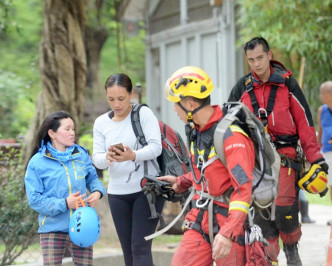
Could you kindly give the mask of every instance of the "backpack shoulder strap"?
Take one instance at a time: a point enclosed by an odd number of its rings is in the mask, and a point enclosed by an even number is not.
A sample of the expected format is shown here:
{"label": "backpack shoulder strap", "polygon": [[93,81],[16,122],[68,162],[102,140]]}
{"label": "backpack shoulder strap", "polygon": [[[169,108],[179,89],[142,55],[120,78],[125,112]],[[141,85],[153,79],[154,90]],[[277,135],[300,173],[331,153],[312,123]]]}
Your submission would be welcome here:
{"label": "backpack shoulder strap", "polygon": [[[276,97],[276,95],[278,87],[277,85],[272,85],[267,106],[266,110],[267,116],[272,112]],[[285,84],[290,91],[290,88],[288,87],[292,86],[290,84],[291,80],[290,76],[289,78],[285,78]]]}
{"label": "backpack shoulder strap", "polygon": [[285,78],[285,84],[287,87],[289,91],[290,92],[294,94],[294,95],[298,95],[298,91],[301,91],[302,93],[302,90],[295,78],[293,76],[289,76]]}
{"label": "backpack shoulder strap", "polygon": [[240,101],[241,98],[244,92],[246,91],[245,82],[248,77],[251,76],[251,73],[250,73],[245,76],[239,79],[235,85],[232,89],[228,99],[227,102],[233,102]]}
{"label": "backpack shoulder strap", "polygon": [[[242,104],[238,102],[237,102],[235,107],[233,107],[233,111],[224,115],[224,116],[218,124],[214,132],[213,140],[216,153],[223,164],[227,167],[224,151],[224,149],[223,138],[226,131],[234,122],[238,120],[237,116],[236,115],[240,109]],[[223,108],[226,112],[226,103]],[[227,103],[230,104],[232,103]]]}
{"label": "backpack shoulder strap", "polygon": [[[148,105],[144,104],[134,104],[131,113],[131,119],[132,127],[136,136],[138,142],[143,146],[149,145],[148,144],[146,140],[145,137],[140,121],[140,116],[139,112],[141,108],[141,107],[146,106],[148,107]],[[156,162],[153,160],[151,160],[151,162],[156,170],[160,173],[160,169]],[[144,161],[144,174],[146,175],[148,174],[148,170],[147,161]]]}
{"label": "backpack shoulder strap", "polygon": [[270,93],[266,110],[260,108],[259,104],[258,104],[256,96],[253,90],[252,75],[250,75],[246,77],[245,82],[246,91],[247,91],[250,97],[251,102],[255,116],[260,117],[266,124],[268,115],[272,112],[274,105],[277,91],[278,87],[277,85],[273,85],[272,84]]}
{"label": "backpack shoulder strap", "polygon": [[275,101],[277,91],[278,87],[277,85],[273,85],[272,84],[271,89],[268,102],[266,110],[267,116],[272,112]]}
{"label": "backpack shoulder strap", "polygon": [[293,86],[292,81],[293,77],[291,76],[287,77],[285,79],[285,84],[290,91],[294,88],[292,88]]}
{"label": "backpack shoulder strap", "polygon": [[247,75],[244,81],[245,88],[248,93],[250,97],[251,102],[253,109],[253,113],[257,116],[259,116],[259,110],[260,108],[258,104],[256,96],[253,90],[252,75]]}
{"label": "backpack shoulder strap", "polygon": [[135,135],[139,142],[142,146],[146,146],[147,144],[141,125],[140,120],[140,115],[139,113],[142,106],[148,106],[145,104],[135,104],[132,109],[131,114],[131,119],[132,127],[134,131]]}
{"label": "backpack shoulder strap", "polygon": [[189,160],[190,160],[189,156],[189,152],[181,136],[177,131],[176,134],[178,138],[181,151],[183,151],[182,155],[181,153],[182,161],[187,165],[185,166],[189,167]]}

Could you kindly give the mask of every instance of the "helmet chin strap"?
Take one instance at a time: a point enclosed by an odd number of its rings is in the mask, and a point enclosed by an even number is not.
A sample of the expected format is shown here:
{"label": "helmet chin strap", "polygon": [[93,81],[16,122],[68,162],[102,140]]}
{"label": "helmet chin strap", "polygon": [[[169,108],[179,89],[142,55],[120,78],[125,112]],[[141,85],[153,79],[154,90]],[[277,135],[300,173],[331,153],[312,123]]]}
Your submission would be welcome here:
{"label": "helmet chin strap", "polygon": [[208,100],[207,100],[197,108],[192,111],[188,111],[180,102],[177,103],[184,112],[186,113],[187,117],[187,121],[188,123],[193,122],[192,117],[193,119],[193,115],[208,104]]}

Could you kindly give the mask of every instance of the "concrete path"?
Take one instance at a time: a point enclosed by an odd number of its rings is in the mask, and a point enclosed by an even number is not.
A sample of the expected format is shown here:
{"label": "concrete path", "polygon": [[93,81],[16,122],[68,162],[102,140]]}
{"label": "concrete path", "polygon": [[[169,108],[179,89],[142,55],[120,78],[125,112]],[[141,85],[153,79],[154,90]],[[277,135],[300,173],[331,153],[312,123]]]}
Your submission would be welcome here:
{"label": "concrete path", "polygon": [[[300,243],[299,250],[303,265],[304,266],[332,266],[332,262],[327,264],[328,245],[331,243],[331,253],[332,251],[332,240],[330,240],[331,226],[327,226],[327,221],[332,219],[332,206],[326,206],[310,204],[309,207],[309,216],[317,222],[313,224],[302,224],[302,230],[303,234]],[[110,249],[106,247],[104,248],[94,250],[94,266],[124,266],[121,249]],[[172,257],[175,250],[175,248],[168,250],[166,246],[161,250],[153,250],[153,254],[155,266],[170,266]],[[281,249],[279,257],[279,266],[286,266],[286,259],[283,251]],[[71,262],[71,258],[67,258],[63,260],[63,265],[70,266],[75,265]],[[37,262],[30,264],[25,264],[25,266],[31,266],[42,265],[41,259]]]}
{"label": "concrete path", "polygon": [[[331,226],[327,226],[327,221],[332,219],[332,207],[312,204],[309,204],[309,212],[311,219],[316,220],[316,223],[312,224],[302,224],[302,236],[300,242],[299,251],[303,266],[332,266],[332,264],[327,265],[327,255],[328,247],[330,240],[330,236]],[[281,251],[279,257],[279,266],[285,266],[287,265],[285,256],[283,251]]]}
{"label": "concrete path", "polygon": [[[332,266],[332,263],[327,265],[327,261],[328,247],[330,242],[330,238],[331,226],[327,226],[327,221],[332,219],[332,206],[324,206],[320,205],[310,204],[309,209],[309,214],[312,219],[316,220],[316,223],[312,224],[302,224],[302,237],[300,243],[299,250],[303,265],[304,266]],[[173,254],[174,250],[164,251],[161,252],[156,250],[154,252],[154,261],[156,266],[170,266],[171,259]],[[117,265],[123,265],[121,264],[105,264],[105,262],[110,260],[105,257],[106,253],[102,256],[98,255],[102,262],[94,265],[96,266]],[[283,251],[281,250],[279,257],[279,266],[285,266],[287,265],[285,256]]]}

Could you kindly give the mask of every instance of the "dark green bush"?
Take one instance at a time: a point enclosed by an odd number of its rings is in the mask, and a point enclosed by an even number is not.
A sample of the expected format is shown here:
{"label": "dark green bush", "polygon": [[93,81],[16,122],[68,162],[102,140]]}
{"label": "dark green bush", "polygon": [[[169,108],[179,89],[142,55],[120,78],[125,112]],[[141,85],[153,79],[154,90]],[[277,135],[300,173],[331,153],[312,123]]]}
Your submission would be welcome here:
{"label": "dark green bush", "polygon": [[37,236],[37,230],[38,224],[37,217],[37,213],[30,208],[25,196],[24,185],[24,177],[25,171],[18,148],[7,148],[1,147],[0,154],[0,236],[0,243],[4,250],[0,254],[0,265],[8,265],[13,263],[17,257],[21,255],[24,250],[28,248]]}

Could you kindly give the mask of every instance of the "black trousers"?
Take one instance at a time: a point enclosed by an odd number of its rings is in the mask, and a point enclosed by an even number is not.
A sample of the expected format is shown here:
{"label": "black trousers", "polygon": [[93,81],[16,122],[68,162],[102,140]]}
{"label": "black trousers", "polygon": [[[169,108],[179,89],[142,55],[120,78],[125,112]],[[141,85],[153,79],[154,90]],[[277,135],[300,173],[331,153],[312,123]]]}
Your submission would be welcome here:
{"label": "black trousers", "polygon": [[[158,218],[150,219],[151,214],[147,198],[141,191],[137,193],[122,195],[115,195],[109,194],[108,198],[111,212],[117,233],[120,241],[124,256],[126,266],[153,266],[152,254],[151,250],[152,240],[146,241],[144,237],[153,233],[154,233],[158,224],[159,220]],[[156,209],[158,213],[161,213],[164,204],[164,200],[158,197],[156,201]]]}

